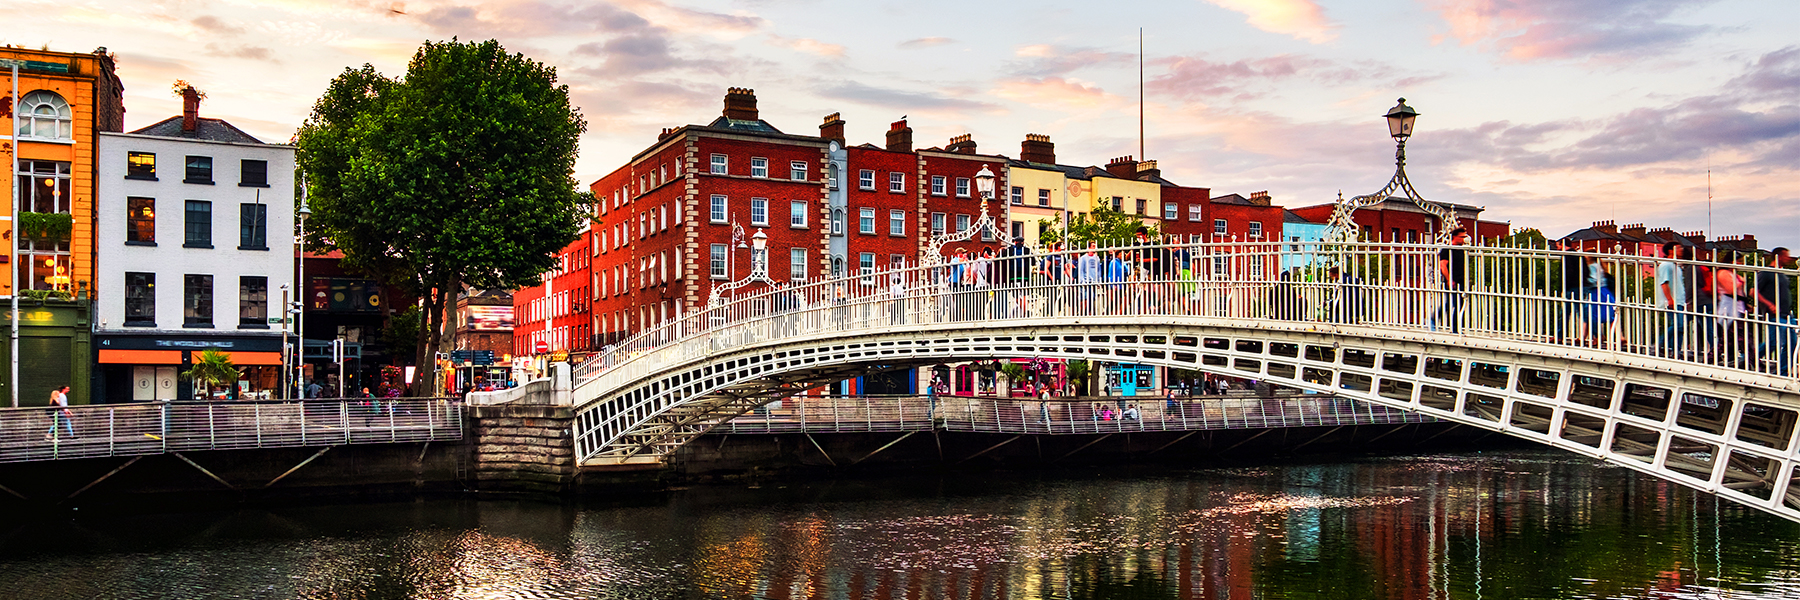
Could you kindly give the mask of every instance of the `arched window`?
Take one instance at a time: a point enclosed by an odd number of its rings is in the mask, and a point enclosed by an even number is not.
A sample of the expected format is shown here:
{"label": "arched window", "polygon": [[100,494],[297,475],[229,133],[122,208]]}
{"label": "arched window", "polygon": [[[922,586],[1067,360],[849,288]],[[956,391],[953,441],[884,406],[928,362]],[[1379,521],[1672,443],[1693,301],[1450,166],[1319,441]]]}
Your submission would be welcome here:
{"label": "arched window", "polygon": [[18,132],[21,137],[33,137],[43,139],[66,140],[72,139],[72,112],[68,103],[56,93],[39,89],[24,95],[21,101],[21,117]]}

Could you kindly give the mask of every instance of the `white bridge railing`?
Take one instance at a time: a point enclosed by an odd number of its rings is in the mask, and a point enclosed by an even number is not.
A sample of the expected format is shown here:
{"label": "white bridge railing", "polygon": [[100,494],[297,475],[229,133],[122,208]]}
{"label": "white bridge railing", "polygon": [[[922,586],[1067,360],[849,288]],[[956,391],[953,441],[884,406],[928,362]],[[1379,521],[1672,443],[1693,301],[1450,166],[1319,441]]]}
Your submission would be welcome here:
{"label": "white bridge railing", "polygon": [[462,438],[462,404],[449,398],[383,398],[288,401],[208,402],[172,402],[0,409],[0,463],[114,456],[148,455],[182,451],[267,448],[453,440]]}
{"label": "white bridge railing", "polygon": [[[1046,318],[1195,316],[1245,320],[1304,321],[1432,332],[1451,342],[1461,336],[1523,341],[1651,356],[1737,372],[1769,375],[1795,384],[1797,324],[1792,310],[1796,270],[1754,265],[1761,255],[1720,253],[1714,261],[1673,261],[1619,252],[1567,252],[1531,248],[1433,245],[1378,242],[1338,243],[1270,241],[1127,246],[978,259],[931,266],[899,266],[845,277],[752,288],[717,305],[661,323],[606,349],[575,367],[575,386],[599,385],[576,396],[579,402],[685,362],[744,345],[803,336],[832,336],[904,326]],[[1678,307],[1658,300],[1657,268],[1666,261],[1683,280],[1668,291],[1685,298]]]}
{"label": "white bridge railing", "polygon": [[[716,434],[829,433],[895,432],[937,430],[961,432],[1024,434],[1075,434],[1277,428],[1438,422],[1429,416],[1326,395],[1240,396],[1233,395],[1184,398],[1118,398],[1088,401],[1047,401],[955,396],[926,397],[912,396],[831,397],[820,398],[794,397],[737,417],[711,430]],[[1137,418],[1126,418],[1124,408],[1137,407]]]}

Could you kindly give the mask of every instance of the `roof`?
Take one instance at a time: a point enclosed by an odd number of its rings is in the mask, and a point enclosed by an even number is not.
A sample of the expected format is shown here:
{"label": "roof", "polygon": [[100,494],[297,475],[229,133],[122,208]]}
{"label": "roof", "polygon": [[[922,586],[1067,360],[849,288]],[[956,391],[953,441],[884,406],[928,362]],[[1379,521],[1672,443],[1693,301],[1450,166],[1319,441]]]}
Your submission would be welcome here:
{"label": "roof", "polygon": [[1122,179],[1101,167],[1095,166],[1080,167],[1071,165],[1053,164],[1032,162],[1016,159],[1007,160],[1009,166],[1042,170],[1056,171],[1060,172],[1070,179],[1089,180],[1096,178],[1105,178]]}
{"label": "roof", "polygon": [[1325,223],[1315,223],[1297,214],[1290,210],[1283,209],[1283,223],[1325,225]]}
{"label": "roof", "polygon": [[1208,201],[1212,203],[1227,204],[1249,206],[1269,206],[1266,204],[1259,204],[1252,202],[1247,198],[1239,194],[1234,193],[1229,195],[1214,197]]}
{"label": "roof", "polygon": [[721,116],[710,123],[707,127],[759,133],[774,133],[779,134],[783,133],[765,121],[760,119],[754,121],[734,119]]}
{"label": "roof", "polygon": [[183,116],[175,116],[129,133],[136,135],[141,135],[220,142],[267,145],[265,143],[221,119],[200,117],[195,131],[187,131],[182,128]]}

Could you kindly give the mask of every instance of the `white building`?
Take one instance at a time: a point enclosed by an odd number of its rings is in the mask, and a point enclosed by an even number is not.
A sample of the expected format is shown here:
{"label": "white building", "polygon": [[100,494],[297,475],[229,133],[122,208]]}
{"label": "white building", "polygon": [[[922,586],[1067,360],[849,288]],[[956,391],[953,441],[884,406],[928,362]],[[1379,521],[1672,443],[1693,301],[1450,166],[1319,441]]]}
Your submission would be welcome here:
{"label": "white building", "polygon": [[129,133],[103,133],[99,135],[96,184],[96,275],[99,280],[95,340],[101,385],[93,394],[97,402],[193,398],[189,383],[177,378],[205,348],[228,352],[245,374],[237,384],[240,391],[280,390],[283,328],[278,322],[284,290],[292,294],[294,265],[294,149],[290,146],[264,143],[221,120],[198,117],[198,97],[188,94],[184,114]]}

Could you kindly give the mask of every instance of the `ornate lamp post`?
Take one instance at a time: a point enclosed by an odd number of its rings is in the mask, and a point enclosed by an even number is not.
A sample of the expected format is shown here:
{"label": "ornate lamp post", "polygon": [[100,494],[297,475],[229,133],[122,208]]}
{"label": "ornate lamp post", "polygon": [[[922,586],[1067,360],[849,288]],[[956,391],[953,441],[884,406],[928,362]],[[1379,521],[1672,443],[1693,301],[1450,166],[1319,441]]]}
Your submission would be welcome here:
{"label": "ornate lamp post", "polygon": [[[737,249],[751,248],[751,272],[746,278],[714,286],[710,295],[709,306],[718,306],[723,304],[723,298],[725,293],[759,282],[770,285],[776,283],[767,276],[767,250],[768,236],[761,228],[750,237],[750,245],[746,246],[743,241],[743,230],[734,223],[733,240],[734,249],[730,250],[733,261]],[[732,266],[732,275],[735,275],[735,270]]]}
{"label": "ornate lamp post", "polygon": [[993,237],[1004,245],[1011,245],[1011,234],[1000,228],[989,213],[988,204],[994,197],[997,175],[984,164],[975,177],[976,188],[980,197],[980,218],[966,230],[953,233],[935,234],[930,238],[925,256],[921,260],[922,265],[933,266],[943,263],[942,247],[946,244],[970,239],[980,231],[988,231]]}
{"label": "ornate lamp post", "polygon": [[1355,241],[1357,237],[1357,227],[1351,217],[1355,210],[1384,202],[1397,192],[1403,192],[1406,199],[1437,218],[1439,223],[1435,237],[1435,244],[1446,244],[1450,243],[1449,231],[1455,228],[1456,218],[1453,212],[1441,204],[1423,199],[1412,186],[1405,172],[1405,143],[1412,134],[1418,113],[1400,98],[1397,105],[1382,116],[1387,120],[1390,136],[1396,140],[1396,172],[1386,186],[1377,192],[1339,201],[1330,220],[1326,240],[1330,242],[1344,242]]}

